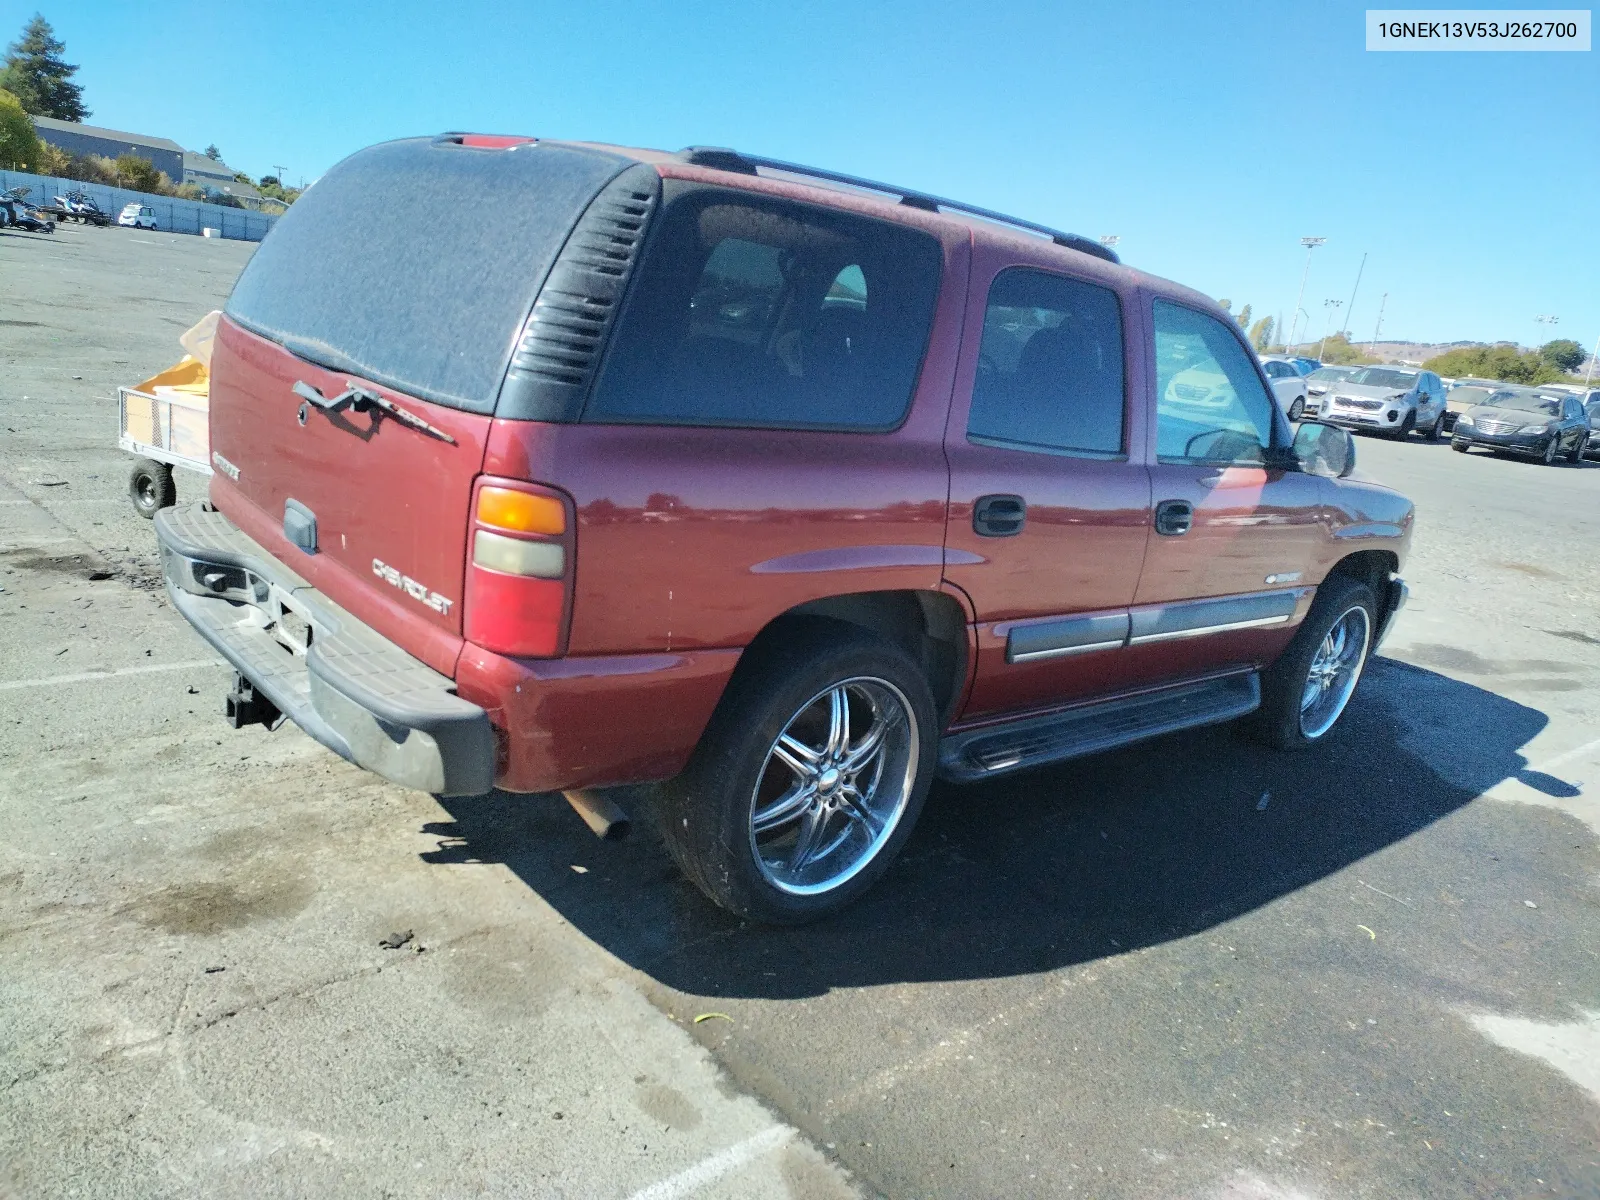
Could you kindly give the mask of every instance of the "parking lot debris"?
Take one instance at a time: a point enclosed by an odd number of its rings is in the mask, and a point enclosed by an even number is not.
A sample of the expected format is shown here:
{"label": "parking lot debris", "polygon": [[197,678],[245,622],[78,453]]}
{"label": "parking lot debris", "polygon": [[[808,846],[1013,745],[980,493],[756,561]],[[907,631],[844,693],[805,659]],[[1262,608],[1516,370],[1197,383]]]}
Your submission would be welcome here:
{"label": "parking lot debris", "polygon": [[1267,809],[1270,799],[1270,792],[1264,791],[1261,795],[1256,806],[1258,811],[1263,811]]}
{"label": "parking lot debris", "polygon": [[1537,909],[1539,906],[1534,902],[1530,900],[1524,900],[1525,907],[1532,909]]}
{"label": "parking lot debris", "polygon": [[392,932],[386,937],[379,940],[380,947],[387,949],[399,949],[405,946],[414,939],[414,932],[410,930],[400,932]]}
{"label": "parking lot debris", "polygon": [[1376,934],[1371,928],[1365,925],[1359,924],[1356,927],[1368,933],[1370,939],[1374,941],[1376,940]]}
{"label": "parking lot debris", "polygon": [[209,974],[213,974],[222,972],[226,970],[226,966],[212,966],[204,968],[204,973]]}
{"label": "parking lot debris", "polygon": [[700,1014],[693,1018],[693,1023],[697,1025],[706,1021],[714,1019],[721,1019],[733,1023],[733,1019],[726,1014],[719,1012],[708,1012]]}

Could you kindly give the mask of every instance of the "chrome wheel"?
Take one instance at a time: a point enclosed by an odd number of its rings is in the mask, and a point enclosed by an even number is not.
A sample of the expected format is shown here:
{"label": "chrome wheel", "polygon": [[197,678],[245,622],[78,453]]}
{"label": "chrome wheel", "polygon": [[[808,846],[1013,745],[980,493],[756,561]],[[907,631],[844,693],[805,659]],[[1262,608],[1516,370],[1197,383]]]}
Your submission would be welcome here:
{"label": "chrome wheel", "polygon": [[1356,686],[1364,666],[1371,628],[1370,616],[1363,605],[1353,605],[1337,618],[1311,660],[1301,698],[1300,711],[1301,732],[1305,738],[1314,740],[1327,732],[1339,718]]}
{"label": "chrome wheel", "polygon": [[769,749],[750,802],[749,836],[756,863],[768,883],[793,895],[816,895],[839,887],[869,865],[893,834],[911,798],[921,751],[919,729],[910,703],[898,687],[881,678],[859,677],[834,684],[807,701],[791,717]]}

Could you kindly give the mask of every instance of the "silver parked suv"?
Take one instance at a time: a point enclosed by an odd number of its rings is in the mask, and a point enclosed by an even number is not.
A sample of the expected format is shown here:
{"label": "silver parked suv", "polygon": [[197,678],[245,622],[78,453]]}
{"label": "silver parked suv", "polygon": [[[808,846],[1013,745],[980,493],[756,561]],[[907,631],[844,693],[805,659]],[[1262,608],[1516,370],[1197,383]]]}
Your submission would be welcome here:
{"label": "silver parked suv", "polygon": [[1372,366],[1359,369],[1347,379],[1330,388],[1320,415],[1322,421],[1352,428],[1374,430],[1402,439],[1416,429],[1430,440],[1437,439],[1443,431],[1446,408],[1444,385],[1433,372],[1405,368]]}

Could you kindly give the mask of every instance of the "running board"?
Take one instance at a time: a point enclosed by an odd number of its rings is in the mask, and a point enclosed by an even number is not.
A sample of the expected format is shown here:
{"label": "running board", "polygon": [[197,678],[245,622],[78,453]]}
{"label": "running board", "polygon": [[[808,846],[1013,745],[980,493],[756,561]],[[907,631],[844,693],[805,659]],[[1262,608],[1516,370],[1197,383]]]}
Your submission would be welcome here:
{"label": "running board", "polygon": [[970,782],[1101,752],[1172,732],[1231,720],[1256,710],[1260,703],[1260,680],[1254,671],[1094,704],[950,735],[941,743],[939,775],[953,782]]}

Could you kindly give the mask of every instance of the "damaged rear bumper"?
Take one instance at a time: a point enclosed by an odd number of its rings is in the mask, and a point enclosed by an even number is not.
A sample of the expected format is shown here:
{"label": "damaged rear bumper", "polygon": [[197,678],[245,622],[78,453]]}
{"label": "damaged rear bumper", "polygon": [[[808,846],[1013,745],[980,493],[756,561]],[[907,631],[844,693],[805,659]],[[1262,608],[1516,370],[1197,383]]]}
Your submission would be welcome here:
{"label": "damaged rear bumper", "polygon": [[176,608],[262,697],[319,742],[350,761],[396,783],[447,796],[484,794],[494,786],[496,744],[487,711],[455,694],[453,680],[439,674],[329,600],[216,511],[196,504],[161,510],[155,521],[167,594]]}

